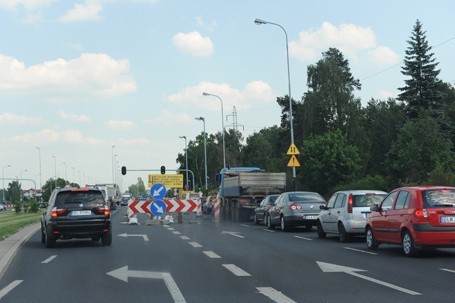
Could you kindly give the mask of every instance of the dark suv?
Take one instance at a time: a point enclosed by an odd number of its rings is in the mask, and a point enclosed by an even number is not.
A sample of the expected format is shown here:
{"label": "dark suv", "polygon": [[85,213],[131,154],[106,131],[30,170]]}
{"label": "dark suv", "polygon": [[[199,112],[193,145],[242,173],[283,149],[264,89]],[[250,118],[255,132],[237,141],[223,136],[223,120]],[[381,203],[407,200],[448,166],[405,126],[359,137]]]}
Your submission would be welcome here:
{"label": "dark suv", "polygon": [[60,239],[83,238],[90,238],[94,241],[101,241],[103,246],[111,245],[112,241],[111,219],[109,207],[108,207],[101,191],[96,188],[58,188],[53,191],[46,210],[43,214],[41,222],[41,240],[48,248],[55,246],[56,240]]}

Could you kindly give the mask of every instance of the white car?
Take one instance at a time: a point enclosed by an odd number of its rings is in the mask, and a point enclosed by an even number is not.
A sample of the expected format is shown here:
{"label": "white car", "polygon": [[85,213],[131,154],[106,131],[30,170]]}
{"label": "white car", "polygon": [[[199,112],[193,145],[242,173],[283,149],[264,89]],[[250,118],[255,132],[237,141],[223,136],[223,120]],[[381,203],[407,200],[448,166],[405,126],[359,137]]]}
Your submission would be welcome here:
{"label": "white car", "polygon": [[341,242],[349,242],[352,236],[356,235],[365,236],[365,228],[368,214],[370,213],[370,206],[381,203],[387,194],[386,192],[377,190],[352,190],[348,191],[339,191],[333,194],[326,205],[321,206],[321,211],[318,216],[317,225],[318,238],[325,238],[327,234],[331,234],[338,235]]}
{"label": "white car", "polygon": [[6,209],[4,205],[2,204],[0,204],[0,211],[5,211]]}

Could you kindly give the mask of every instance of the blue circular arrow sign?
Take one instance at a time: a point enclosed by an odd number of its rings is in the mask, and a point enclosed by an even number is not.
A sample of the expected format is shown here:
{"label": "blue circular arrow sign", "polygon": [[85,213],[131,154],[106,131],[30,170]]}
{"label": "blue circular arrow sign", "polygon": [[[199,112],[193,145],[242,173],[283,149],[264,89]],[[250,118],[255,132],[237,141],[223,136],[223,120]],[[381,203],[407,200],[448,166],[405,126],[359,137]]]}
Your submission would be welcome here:
{"label": "blue circular arrow sign", "polygon": [[163,199],[165,196],[167,191],[164,185],[160,183],[158,183],[151,186],[150,192],[152,196],[155,200],[159,199]]}
{"label": "blue circular arrow sign", "polygon": [[150,209],[152,214],[156,216],[162,216],[166,211],[167,206],[165,202],[161,200],[156,200],[150,204]]}

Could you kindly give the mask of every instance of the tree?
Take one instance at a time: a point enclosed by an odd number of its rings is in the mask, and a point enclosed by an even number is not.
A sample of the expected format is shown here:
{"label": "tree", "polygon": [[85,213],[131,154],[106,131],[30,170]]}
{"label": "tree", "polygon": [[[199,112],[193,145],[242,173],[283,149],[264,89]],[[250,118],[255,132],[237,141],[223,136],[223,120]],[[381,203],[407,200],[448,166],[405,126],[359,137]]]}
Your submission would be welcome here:
{"label": "tree", "polygon": [[399,94],[398,99],[407,103],[407,113],[410,118],[416,118],[421,110],[425,110],[429,109],[438,114],[441,110],[441,102],[443,96],[441,92],[441,81],[437,78],[441,70],[436,69],[438,64],[433,57],[434,53],[430,52],[432,48],[428,44],[425,31],[423,31],[421,22],[417,20],[413,28],[412,35],[408,41],[409,45],[405,53],[404,65],[402,68],[402,74],[411,78],[405,80],[405,86],[398,89],[403,93]]}
{"label": "tree", "polygon": [[147,193],[144,182],[142,179],[143,178],[138,177],[136,184],[133,184],[128,187],[128,191],[131,195],[135,197],[139,197]]}
{"label": "tree", "polygon": [[49,199],[51,195],[53,190],[57,187],[58,187],[62,188],[68,184],[68,185],[77,187],[79,185],[75,183],[68,183],[70,182],[61,178],[57,178],[56,180],[52,178],[50,178],[50,179],[46,181],[44,185],[42,187],[42,197],[43,201],[49,201]]}
{"label": "tree", "polygon": [[18,181],[12,181],[12,182],[8,184],[8,188],[7,190],[9,198],[10,196],[10,201],[13,203],[18,202],[20,201],[21,185]]}

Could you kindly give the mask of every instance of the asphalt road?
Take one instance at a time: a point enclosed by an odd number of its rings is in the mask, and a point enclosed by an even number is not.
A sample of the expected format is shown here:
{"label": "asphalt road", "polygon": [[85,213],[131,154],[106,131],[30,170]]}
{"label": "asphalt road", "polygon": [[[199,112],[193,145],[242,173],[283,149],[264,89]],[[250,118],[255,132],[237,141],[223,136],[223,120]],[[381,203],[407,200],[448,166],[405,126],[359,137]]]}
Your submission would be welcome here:
{"label": "asphalt road", "polygon": [[407,258],[402,255],[400,247],[384,245],[375,253],[368,252],[363,239],[359,238],[350,243],[340,243],[337,238],[318,239],[315,230],[296,229],[289,232],[271,231],[260,225],[223,222],[219,223],[201,219],[199,223],[150,226],[146,224],[146,216],[139,217],[140,225],[124,225],[126,208],[121,208],[113,214],[113,227],[114,237],[112,246],[105,247],[87,240],[60,241],[57,248],[47,249],[41,244],[39,233],[34,234],[22,247],[0,281],[0,302],[221,302],[431,302],[454,302],[455,249],[437,250],[418,258]]}

